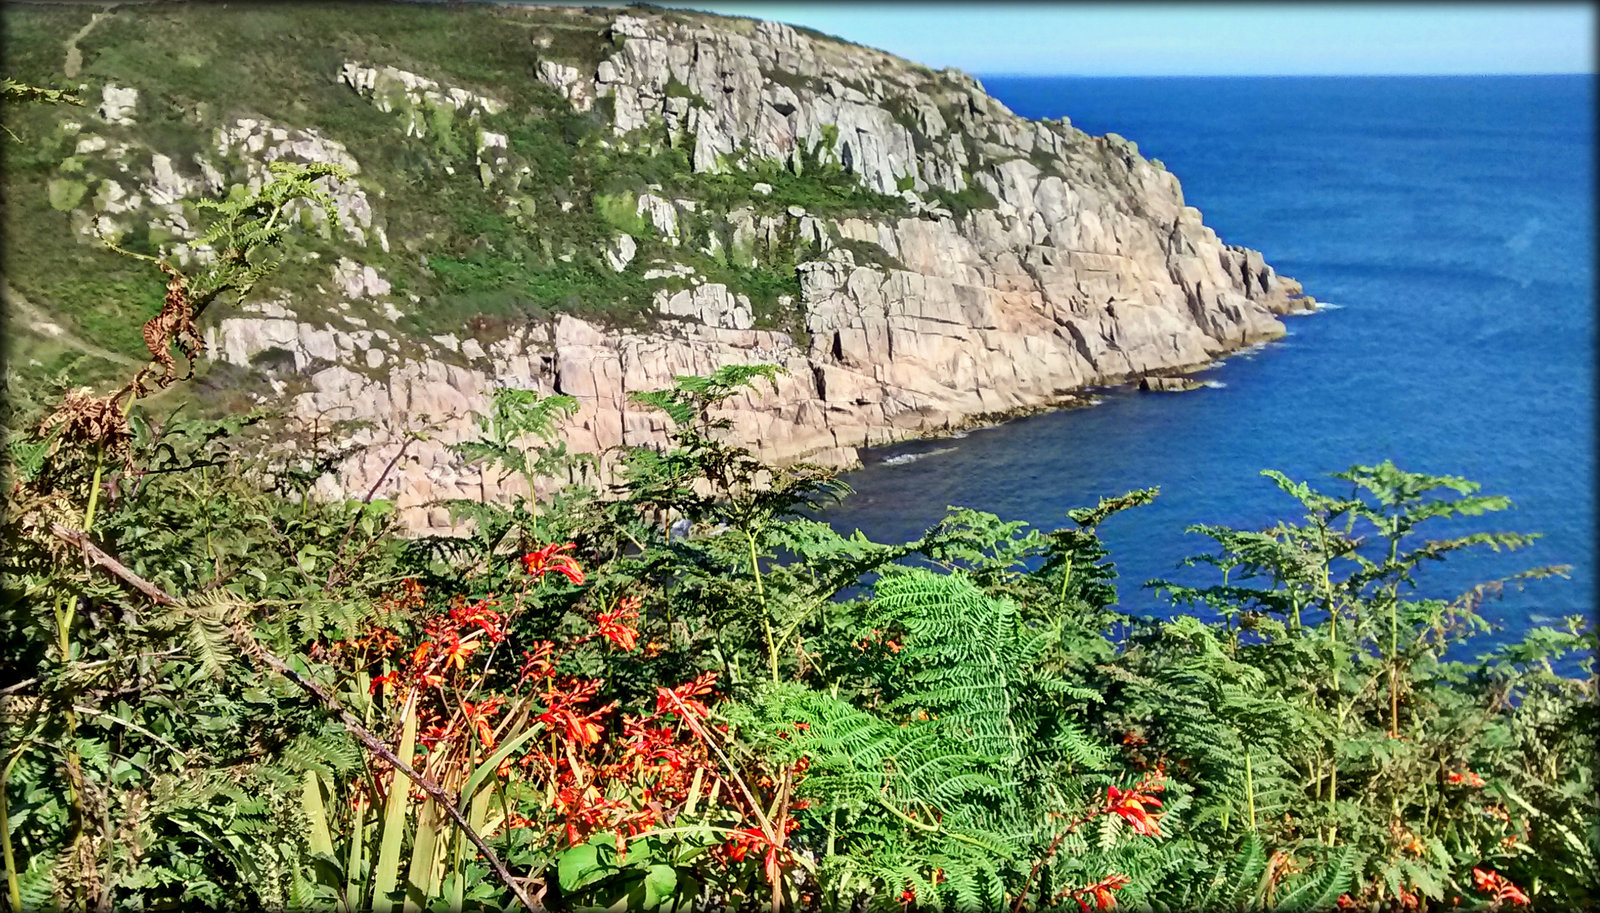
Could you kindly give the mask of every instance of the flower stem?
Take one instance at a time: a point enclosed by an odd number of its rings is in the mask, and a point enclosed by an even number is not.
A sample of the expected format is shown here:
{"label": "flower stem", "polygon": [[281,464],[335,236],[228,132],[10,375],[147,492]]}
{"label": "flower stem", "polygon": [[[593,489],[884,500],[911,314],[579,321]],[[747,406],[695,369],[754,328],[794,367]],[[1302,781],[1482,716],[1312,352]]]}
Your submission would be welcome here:
{"label": "flower stem", "polygon": [[778,647],[774,634],[764,592],[764,587],[760,571],[756,540],[753,534],[747,529],[743,531],[747,541],[752,573],[758,598],[761,602],[763,631],[768,654],[771,678],[775,682],[780,681]]}

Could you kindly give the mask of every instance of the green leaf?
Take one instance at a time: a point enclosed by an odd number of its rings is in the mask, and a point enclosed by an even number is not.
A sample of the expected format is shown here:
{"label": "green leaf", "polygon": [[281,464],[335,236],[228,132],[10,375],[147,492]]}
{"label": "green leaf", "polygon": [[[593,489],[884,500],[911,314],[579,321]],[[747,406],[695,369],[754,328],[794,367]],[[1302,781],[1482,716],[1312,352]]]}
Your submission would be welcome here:
{"label": "green leaf", "polygon": [[[387,799],[378,859],[374,871],[372,908],[375,913],[388,913],[392,908],[391,893],[397,888],[401,850],[406,827],[407,810],[411,781],[398,770],[394,770]],[[417,727],[416,694],[412,693],[405,707],[401,741],[396,755],[407,762],[413,755]]]}
{"label": "green leaf", "polygon": [[672,866],[658,863],[650,866],[644,878],[645,904],[646,909],[653,909],[672,896],[676,889],[678,877],[677,872]]}
{"label": "green leaf", "polygon": [[586,843],[569,848],[560,855],[557,865],[558,881],[564,893],[571,893],[600,880],[609,872],[609,867],[604,865],[599,858],[599,849],[594,843]]}
{"label": "green leaf", "polygon": [[461,810],[465,811],[473,795],[481,783],[496,770],[501,762],[529,739],[543,730],[543,725],[536,723],[517,736],[504,742],[493,755],[476,769],[462,789],[459,799]]}

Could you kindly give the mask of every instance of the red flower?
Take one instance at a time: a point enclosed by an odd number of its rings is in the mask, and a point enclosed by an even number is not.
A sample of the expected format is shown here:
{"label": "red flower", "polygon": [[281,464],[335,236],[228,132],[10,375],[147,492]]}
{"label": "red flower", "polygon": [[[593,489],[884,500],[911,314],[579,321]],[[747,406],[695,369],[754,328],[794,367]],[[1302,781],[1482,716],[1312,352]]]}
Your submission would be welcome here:
{"label": "red flower", "polygon": [[696,716],[704,718],[709,717],[709,708],[695,697],[711,693],[717,673],[708,671],[701,674],[691,681],[672,689],[658,688],[657,713],[671,712],[683,716]]}
{"label": "red flower", "polygon": [[1503,876],[1491,869],[1486,870],[1475,867],[1472,871],[1475,884],[1480,891],[1493,894],[1498,902],[1510,902],[1514,905],[1526,905],[1531,902],[1525,893]]}
{"label": "red flower", "polygon": [[549,544],[533,552],[524,555],[521,559],[528,575],[542,578],[547,573],[554,572],[562,574],[574,585],[581,585],[584,581],[584,574],[573,557],[566,553],[575,549],[575,544],[570,542],[563,545]]}
{"label": "red flower", "polygon": [[782,864],[788,852],[779,843],[769,840],[759,828],[752,827],[734,831],[727,848],[728,857],[734,861],[743,861],[752,849],[766,848],[763,859],[763,872],[769,883],[776,884],[782,874]]}
{"label": "red flower", "polygon": [[1477,788],[1482,788],[1486,784],[1482,777],[1469,769],[1461,771],[1451,771],[1446,776],[1447,782],[1456,785],[1464,784],[1470,787]]}
{"label": "red flower", "polygon": [[1087,912],[1090,908],[1086,898],[1092,898],[1095,910],[1108,911],[1116,908],[1115,891],[1120,890],[1131,883],[1131,878],[1124,874],[1114,874],[1094,884],[1071,890],[1071,895],[1077,902],[1081,911]]}
{"label": "red flower", "polygon": [[597,720],[616,707],[615,702],[586,714],[578,713],[578,706],[593,698],[598,691],[601,682],[591,680],[579,683],[567,691],[553,690],[545,693],[544,698],[548,709],[537,718],[550,726],[560,728],[568,740],[584,746],[597,744],[604,729]]}
{"label": "red flower", "polygon": [[425,641],[414,649],[411,657],[411,661],[414,666],[421,666],[434,646],[433,642]]}
{"label": "red flower", "polygon": [[552,656],[554,645],[551,641],[538,641],[533,644],[534,649],[530,651],[523,651],[523,661],[519,669],[519,686],[530,678],[542,678],[547,676],[553,671],[554,663]]}
{"label": "red flower", "polygon": [[757,828],[747,828],[733,832],[727,850],[729,858],[735,861],[743,861],[752,848],[758,848],[766,842],[764,834]]}
{"label": "red flower", "polygon": [[1149,814],[1146,807],[1159,808],[1162,804],[1160,800],[1142,794],[1136,790],[1121,790],[1114,786],[1108,786],[1106,812],[1118,815],[1131,825],[1135,833],[1145,836],[1160,836],[1158,824],[1154,817]]}
{"label": "red flower", "polygon": [[485,599],[471,604],[454,606],[449,611],[450,617],[461,630],[474,626],[481,628],[491,641],[498,642],[505,637],[503,616],[488,607],[499,603]]}
{"label": "red flower", "polygon": [[493,728],[487,720],[499,710],[505,699],[497,695],[475,704],[462,699],[461,704],[463,712],[468,722],[474,726],[484,747],[491,750],[495,747],[495,740],[493,736]]}
{"label": "red flower", "polygon": [[626,652],[634,650],[639,631],[626,623],[639,617],[637,598],[622,599],[617,608],[611,612],[601,612],[597,617],[599,634]]}
{"label": "red flower", "polygon": [[398,684],[399,680],[399,675],[398,671],[392,671],[385,674],[374,677],[371,682],[369,688],[369,694],[375,694],[379,689]]}

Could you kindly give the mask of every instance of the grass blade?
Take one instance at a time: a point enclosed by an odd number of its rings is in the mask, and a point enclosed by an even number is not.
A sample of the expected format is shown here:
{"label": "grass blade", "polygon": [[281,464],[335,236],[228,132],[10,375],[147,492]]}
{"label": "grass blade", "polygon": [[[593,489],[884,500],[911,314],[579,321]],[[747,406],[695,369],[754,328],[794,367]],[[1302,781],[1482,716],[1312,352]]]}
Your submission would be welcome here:
{"label": "grass blade", "polygon": [[[406,824],[410,787],[410,781],[397,770],[393,772],[384,814],[379,854],[373,875],[372,913],[391,913],[393,906],[391,896],[398,883],[399,863]],[[408,764],[413,755],[417,725],[416,710],[416,695],[414,691],[408,698],[404,710],[402,734],[397,756]]]}

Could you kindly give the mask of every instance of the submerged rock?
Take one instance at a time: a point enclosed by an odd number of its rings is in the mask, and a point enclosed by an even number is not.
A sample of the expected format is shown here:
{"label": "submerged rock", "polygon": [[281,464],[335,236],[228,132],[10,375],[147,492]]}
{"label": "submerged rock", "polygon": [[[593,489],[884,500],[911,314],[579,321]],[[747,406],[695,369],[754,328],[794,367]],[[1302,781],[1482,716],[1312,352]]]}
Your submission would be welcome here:
{"label": "submerged rock", "polygon": [[1185,392],[1199,389],[1204,386],[1203,382],[1186,377],[1145,376],[1139,382],[1139,390],[1146,392]]}

